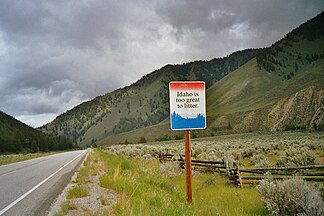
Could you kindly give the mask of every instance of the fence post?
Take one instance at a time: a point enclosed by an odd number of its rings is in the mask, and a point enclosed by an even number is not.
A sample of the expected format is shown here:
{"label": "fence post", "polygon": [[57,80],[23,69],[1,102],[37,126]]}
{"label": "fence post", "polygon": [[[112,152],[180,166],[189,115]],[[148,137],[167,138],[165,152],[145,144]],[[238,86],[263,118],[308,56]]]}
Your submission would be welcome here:
{"label": "fence post", "polygon": [[239,169],[239,161],[234,161],[233,164],[234,168],[233,166],[234,170],[234,178],[235,178],[234,180],[237,187],[241,187],[242,189],[242,181]]}
{"label": "fence post", "polygon": [[185,163],[185,161],[181,154],[179,154],[180,160],[180,164],[179,162],[180,168],[185,169],[185,165],[184,167]]}
{"label": "fence post", "polygon": [[227,158],[225,157],[223,157],[224,167],[226,171],[228,178],[230,176],[230,172]]}
{"label": "fence post", "polygon": [[224,157],[223,159],[225,167],[229,182],[231,185],[231,182],[235,182],[233,183],[236,184],[235,175],[234,171],[231,166],[230,167],[229,161],[227,157]]}

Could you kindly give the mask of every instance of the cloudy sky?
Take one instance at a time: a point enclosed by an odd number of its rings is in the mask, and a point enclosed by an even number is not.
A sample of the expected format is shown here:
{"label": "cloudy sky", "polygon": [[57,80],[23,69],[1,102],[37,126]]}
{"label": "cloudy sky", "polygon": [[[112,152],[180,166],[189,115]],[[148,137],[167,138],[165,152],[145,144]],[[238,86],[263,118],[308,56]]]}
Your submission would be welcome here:
{"label": "cloudy sky", "polygon": [[324,1],[320,0],[178,0],[69,0],[34,0],[30,1],[18,0],[0,0],[0,110],[34,127],[40,126],[52,120],[58,115],[86,100],[132,83],[144,75],[167,64],[171,64],[222,57],[240,49],[267,47],[301,24],[324,10]]}

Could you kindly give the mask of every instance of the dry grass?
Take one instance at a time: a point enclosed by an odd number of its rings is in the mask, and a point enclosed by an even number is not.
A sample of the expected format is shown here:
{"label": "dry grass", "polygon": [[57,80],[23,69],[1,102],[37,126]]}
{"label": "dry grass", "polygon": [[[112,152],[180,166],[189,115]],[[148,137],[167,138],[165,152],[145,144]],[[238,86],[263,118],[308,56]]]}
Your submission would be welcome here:
{"label": "dry grass", "polygon": [[0,155],[0,166],[3,165],[18,162],[32,159],[36,158],[50,155],[58,153],[59,152],[48,152],[44,153],[39,153],[21,154],[16,154],[4,155]]}

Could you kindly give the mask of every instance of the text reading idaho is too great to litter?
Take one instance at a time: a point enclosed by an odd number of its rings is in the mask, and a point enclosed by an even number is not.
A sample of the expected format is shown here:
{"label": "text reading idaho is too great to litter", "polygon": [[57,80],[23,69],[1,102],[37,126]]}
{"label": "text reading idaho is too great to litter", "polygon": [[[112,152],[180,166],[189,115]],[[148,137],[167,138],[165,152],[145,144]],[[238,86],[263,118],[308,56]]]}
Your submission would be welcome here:
{"label": "text reading idaho is too great to litter", "polygon": [[200,100],[199,92],[190,92],[184,91],[186,92],[178,91],[177,90],[175,100],[177,107],[177,108],[181,109],[182,108],[199,108],[199,104]]}

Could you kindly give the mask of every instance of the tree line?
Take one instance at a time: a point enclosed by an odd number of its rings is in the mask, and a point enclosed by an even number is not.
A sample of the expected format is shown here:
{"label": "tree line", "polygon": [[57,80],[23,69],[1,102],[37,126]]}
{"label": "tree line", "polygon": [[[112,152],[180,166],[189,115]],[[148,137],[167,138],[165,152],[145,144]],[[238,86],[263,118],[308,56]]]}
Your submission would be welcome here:
{"label": "tree line", "polygon": [[8,115],[0,111],[0,153],[30,153],[42,151],[42,152],[58,150],[62,150],[76,148],[76,146],[70,141],[66,138],[61,136],[52,136],[43,133],[35,129],[28,126]]}

